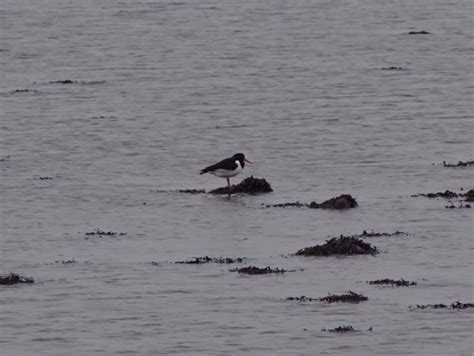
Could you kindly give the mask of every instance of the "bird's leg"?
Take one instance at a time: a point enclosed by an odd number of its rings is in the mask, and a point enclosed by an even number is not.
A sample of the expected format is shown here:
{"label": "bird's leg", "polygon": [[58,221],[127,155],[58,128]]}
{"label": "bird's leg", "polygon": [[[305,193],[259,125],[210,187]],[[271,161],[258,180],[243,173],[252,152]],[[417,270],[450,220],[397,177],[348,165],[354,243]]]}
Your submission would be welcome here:
{"label": "bird's leg", "polygon": [[228,194],[230,195],[232,191],[232,188],[230,182],[230,180],[227,176],[226,180],[227,178],[228,188],[229,193]]}

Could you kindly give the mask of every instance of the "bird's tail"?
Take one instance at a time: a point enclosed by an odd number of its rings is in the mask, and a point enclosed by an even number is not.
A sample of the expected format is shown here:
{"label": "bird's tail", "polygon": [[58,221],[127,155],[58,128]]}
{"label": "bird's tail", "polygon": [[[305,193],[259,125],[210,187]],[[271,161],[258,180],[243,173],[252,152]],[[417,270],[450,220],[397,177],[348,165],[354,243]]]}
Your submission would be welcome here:
{"label": "bird's tail", "polygon": [[203,168],[200,172],[200,175],[204,174],[208,172],[208,170],[204,169]]}

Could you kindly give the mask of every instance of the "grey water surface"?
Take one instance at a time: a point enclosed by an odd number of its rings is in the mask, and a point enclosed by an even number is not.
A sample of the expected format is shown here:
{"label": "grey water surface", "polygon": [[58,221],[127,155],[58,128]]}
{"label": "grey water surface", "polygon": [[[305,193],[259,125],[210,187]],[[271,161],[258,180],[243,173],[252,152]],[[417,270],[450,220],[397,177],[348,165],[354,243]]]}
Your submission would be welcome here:
{"label": "grey water surface", "polygon": [[[441,163],[473,159],[473,10],[471,1],[379,1],[371,0],[221,1],[106,0],[102,1],[6,0],[0,2],[0,235],[0,274],[11,271],[35,278],[35,285],[0,286],[0,355],[472,355],[473,310],[409,310],[413,304],[473,302],[473,209],[444,209],[448,202],[442,199],[412,198],[412,194],[474,188],[473,167],[445,168]],[[210,189],[225,185],[225,179],[198,174],[201,168],[240,151],[256,162],[232,182],[251,175],[269,180],[275,192],[258,196],[219,196],[171,193],[177,189]],[[363,231],[406,231],[409,235],[365,239],[383,252],[376,256],[309,258],[288,255],[304,247],[323,243],[331,236],[359,234]],[[320,201],[347,192],[356,198],[360,207],[346,211],[264,208],[262,204]],[[351,290],[370,298],[361,304],[298,303],[284,298],[304,295],[318,298]],[[247,258],[241,265],[182,265],[169,262],[203,256]],[[267,266],[298,270],[284,275],[241,276],[228,269],[246,265]],[[416,280],[417,286],[402,288],[374,287],[365,281],[383,278]],[[351,324],[358,332],[340,335],[320,330]],[[102,237],[85,234],[97,229],[124,234]],[[430,33],[409,35],[410,30]]]}

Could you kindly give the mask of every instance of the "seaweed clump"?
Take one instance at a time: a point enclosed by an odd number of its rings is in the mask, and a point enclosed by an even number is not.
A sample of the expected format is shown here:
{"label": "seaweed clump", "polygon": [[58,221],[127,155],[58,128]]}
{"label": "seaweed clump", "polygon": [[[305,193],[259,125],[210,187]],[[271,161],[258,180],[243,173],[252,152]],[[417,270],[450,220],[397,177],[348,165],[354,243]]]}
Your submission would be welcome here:
{"label": "seaweed clump", "polygon": [[382,67],[381,70],[394,71],[402,71],[406,69],[404,67],[396,66],[390,66],[388,67]]}
{"label": "seaweed clump", "polygon": [[407,281],[403,279],[398,280],[388,279],[381,279],[379,280],[367,281],[368,284],[373,285],[389,285],[393,287],[395,286],[398,287],[407,286],[405,287],[417,285],[417,283],[413,281]]}
{"label": "seaweed clump", "polygon": [[288,270],[276,268],[274,269],[268,266],[264,268],[261,268],[253,266],[249,266],[245,267],[232,269],[229,271],[233,272],[237,272],[241,274],[255,275],[272,274],[282,274],[288,272],[294,272],[294,270]]}
{"label": "seaweed clump", "polygon": [[203,256],[205,257],[193,257],[195,258],[189,260],[179,261],[174,262],[174,263],[179,264],[202,264],[211,263],[226,264],[243,263],[245,259],[240,257],[235,258],[225,257],[215,258],[207,256]]}
{"label": "seaweed clump", "polygon": [[368,300],[368,297],[364,296],[365,295],[355,293],[355,292],[350,291],[345,294],[337,295],[333,295],[329,294],[328,296],[321,298],[313,298],[304,296],[298,297],[289,297],[284,300],[288,301],[311,302],[313,301],[331,303],[341,302],[344,303],[357,303]]}
{"label": "seaweed clump", "polygon": [[74,80],[66,79],[64,80],[62,80],[50,81],[49,84],[78,84],[79,82]]}
{"label": "seaweed clump", "polygon": [[410,309],[414,310],[415,309],[422,309],[420,310],[429,309],[446,309],[457,310],[461,310],[474,307],[474,303],[461,303],[460,301],[456,301],[449,305],[443,304],[430,304],[422,305],[410,306]]}
{"label": "seaweed clump", "polygon": [[308,204],[299,202],[300,201],[292,202],[282,203],[270,205],[264,205],[267,207],[280,207],[284,208],[289,207],[305,207],[313,209],[328,209],[341,210],[353,208],[357,207],[358,205],[357,201],[349,194],[343,194],[327,200],[319,204],[315,201],[313,201]]}
{"label": "seaweed clump", "polygon": [[312,247],[308,247],[298,250],[295,255],[302,256],[323,256],[346,255],[352,255],[367,254],[374,255],[378,252],[376,247],[369,244],[355,237],[350,237],[341,235],[339,238],[333,238],[329,240],[323,245],[317,245]]}
{"label": "seaweed clump", "polygon": [[[236,185],[232,185],[231,193],[244,193],[253,195],[266,193],[273,192],[271,185],[263,178],[255,178],[252,176],[246,178]],[[210,194],[229,194],[229,190],[228,187],[222,187],[207,192]]]}
{"label": "seaweed clump", "polygon": [[343,194],[332,198],[323,202],[323,203],[319,204],[314,201],[309,204],[309,208],[316,209],[332,209],[341,210],[345,209],[354,208],[358,206],[357,201],[349,194]]}
{"label": "seaweed clump", "polygon": [[455,206],[451,201],[451,205],[446,205],[445,208],[448,209],[458,209],[467,208],[471,208],[471,205],[469,204],[464,204],[461,202],[460,201],[458,206]]}
{"label": "seaweed clump", "polygon": [[398,230],[392,233],[384,232],[378,232],[372,231],[368,232],[365,230],[359,235],[355,235],[352,237],[357,237],[361,238],[362,237],[385,237],[402,236],[406,236],[409,234],[408,233],[401,231]]}
{"label": "seaweed clump", "polygon": [[110,231],[104,231],[98,228],[97,229],[91,232],[86,232],[85,235],[88,236],[97,236],[101,238],[102,237],[106,236],[110,237],[123,236],[127,234],[125,233],[121,233]]}
{"label": "seaweed clump", "polygon": [[330,303],[342,302],[345,303],[357,303],[368,300],[368,297],[364,296],[365,295],[355,293],[355,292],[350,291],[346,294],[336,295],[331,295],[331,294],[326,297],[322,298],[320,298],[320,301]]}
{"label": "seaweed clump", "polygon": [[346,325],[348,326],[342,325],[344,326],[340,326],[333,329],[326,329],[324,328],[320,331],[334,332],[341,333],[348,332],[352,332],[357,331],[350,325]]}
{"label": "seaweed clump", "polygon": [[425,30],[415,31],[417,30],[413,30],[406,33],[409,35],[424,35],[431,34],[431,33]]}
{"label": "seaweed clump", "polygon": [[474,189],[471,189],[465,193],[464,198],[465,196],[465,201],[470,202],[474,202]]}
{"label": "seaweed clump", "polygon": [[426,197],[431,199],[436,198],[442,198],[449,199],[461,197],[463,196],[462,194],[458,194],[458,193],[447,190],[445,192],[427,193],[421,193],[414,195],[411,196],[414,197]]}
{"label": "seaweed clump", "polygon": [[177,189],[175,190],[151,190],[151,192],[156,193],[171,193],[190,194],[203,194],[207,192],[203,189]]}
{"label": "seaweed clump", "polygon": [[474,166],[474,161],[470,160],[472,161],[460,161],[456,164],[457,163],[448,163],[445,161],[443,161],[443,167],[447,167],[452,168],[461,167]]}
{"label": "seaweed clump", "polygon": [[284,300],[290,301],[294,301],[305,302],[319,301],[319,298],[314,298],[303,296],[299,297],[288,297]]}
{"label": "seaweed clump", "polygon": [[0,275],[0,285],[12,285],[22,283],[26,283],[30,284],[34,282],[33,278],[29,277],[22,276],[14,273],[10,273],[6,275]]}

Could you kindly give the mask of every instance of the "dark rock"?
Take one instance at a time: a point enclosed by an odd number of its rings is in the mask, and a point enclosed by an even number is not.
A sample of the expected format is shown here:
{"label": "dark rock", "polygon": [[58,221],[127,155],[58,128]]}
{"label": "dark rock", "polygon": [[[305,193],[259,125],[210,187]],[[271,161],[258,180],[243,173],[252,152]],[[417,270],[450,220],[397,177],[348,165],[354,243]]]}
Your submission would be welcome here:
{"label": "dark rock", "polygon": [[211,263],[226,264],[243,263],[246,258],[237,257],[235,258],[224,257],[216,258],[206,256],[202,257],[194,257],[193,259],[182,261],[177,261],[174,263],[179,264],[202,264]]}
{"label": "dark rock", "polygon": [[39,180],[52,180],[55,178],[48,176],[40,176],[38,177],[34,177],[34,179]]}
{"label": "dark rock", "polygon": [[151,190],[151,192],[156,193],[171,193],[190,194],[203,194],[207,192],[203,189],[178,189],[176,190]]}
{"label": "dark rock", "polygon": [[307,256],[329,256],[348,255],[352,255],[367,254],[374,255],[378,252],[376,246],[373,247],[369,244],[357,238],[353,237],[349,237],[341,235],[339,238],[333,238],[329,240],[328,239],[324,245],[317,245],[312,247],[308,247],[300,250],[296,252],[296,255]]}
{"label": "dark rock", "polygon": [[445,162],[447,161],[443,161],[443,165],[444,167],[448,167],[452,168],[461,167],[474,166],[474,161],[470,160],[472,161],[465,161],[467,162],[461,161],[460,161],[456,164],[450,163]]}
{"label": "dark rock", "polygon": [[324,203],[318,204],[317,202],[313,201],[308,204],[299,202],[300,201],[294,202],[281,203],[277,204],[265,205],[266,208],[273,207],[283,208],[290,207],[307,207],[313,209],[333,209],[340,210],[352,208],[358,206],[357,202],[350,194],[344,194],[337,197],[332,198],[323,202]]}
{"label": "dark rock", "polygon": [[362,238],[375,237],[385,237],[402,236],[406,236],[409,234],[408,233],[400,231],[398,231],[398,230],[392,233],[382,232],[377,232],[373,231],[367,232],[365,229],[362,234],[351,236],[354,237]]}
{"label": "dark rock", "polygon": [[456,198],[457,198],[463,195],[447,190],[445,192],[429,193],[421,193],[414,195],[411,196],[414,197],[426,197],[431,199],[440,197],[441,198],[449,199]]}
{"label": "dark rock", "polygon": [[326,297],[318,299],[323,302],[332,303],[340,302],[345,303],[357,303],[368,300],[368,297],[364,296],[365,295],[355,293],[355,292],[350,291],[346,294],[338,295],[329,295]]}
{"label": "dark rock", "polygon": [[445,208],[448,209],[458,209],[469,208],[467,209],[471,208],[471,205],[469,204],[464,204],[461,202],[460,201],[458,206],[455,206],[451,201],[451,205],[446,205]]}
{"label": "dark rock", "polygon": [[255,275],[270,274],[282,274],[286,272],[294,272],[294,270],[290,270],[280,269],[279,268],[273,269],[269,267],[261,268],[253,266],[249,266],[247,267],[237,268],[229,270],[232,272],[237,272],[241,274]]}
{"label": "dark rock", "polygon": [[94,231],[85,233],[86,236],[96,236],[101,237],[106,236],[110,237],[123,236],[127,234],[125,233],[121,233],[110,231],[103,231],[98,228]]}
{"label": "dark rock", "polygon": [[381,70],[394,71],[401,71],[406,69],[402,67],[393,66],[389,66],[391,67],[382,67]]}
{"label": "dark rock", "polygon": [[410,31],[406,34],[411,35],[418,35],[423,34],[421,35],[431,34],[430,32],[423,30],[419,31]]}
{"label": "dark rock", "polygon": [[458,301],[457,301],[453,303],[449,306],[453,309],[461,309],[472,308],[474,307],[474,303],[462,303]]}
{"label": "dark rock", "polygon": [[474,202],[474,189],[470,189],[469,191],[464,194],[465,200],[465,201],[470,202]]}
{"label": "dark rock", "polygon": [[443,309],[460,310],[474,307],[474,303],[462,303],[458,301],[457,301],[448,306],[448,305],[444,304],[430,304],[422,305],[410,306],[409,308],[413,310],[416,309],[422,309],[420,310],[429,309]]}
{"label": "dark rock", "polygon": [[5,156],[1,156],[0,158],[0,162],[8,162],[10,159],[11,155],[7,155]]}
{"label": "dark rock", "polygon": [[349,194],[344,194],[337,197],[332,198],[323,202],[323,203],[319,204],[313,201],[309,205],[309,207],[314,209],[318,208],[325,209],[335,209],[339,210],[353,208],[357,207],[358,205],[355,199]]}
{"label": "dark rock", "polygon": [[203,189],[181,189],[179,190],[174,190],[173,192],[177,193],[194,194],[201,194],[205,193],[205,190]]}
{"label": "dark rock", "polygon": [[73,80],[67,79],[65,80],[60,80],[54,81],[50,81],[49,84],[78,84],[78,82]]}
{"label": "dark rock", "polygon": [[0,275],[0,285],[12,285],[20,283],[34,283],[34,282],[33,278],[29,277],[22,276],[14,273],[10,273],[6,275]]}
{"label": "dark rock", "polygon": [[282,203],[270,205],[266,205],[267,209],[269,207],[280,207],[284,208],[289,207],[307,207],[308,205],[303,203],[297,202],[290,203],[292,202],[284,203]]}
{"label": "dark rock", "polygon": [[18,89],[14,90],[9,93],[10,94],[15,95],[13,94],[29,93],[39,94],[38,90],[34,89],[30,89],[26,88],[27,89]]}
{"label": "dark rock", "polygon": [[412,281],[407,281],[403,279],[398,280],[388,279],[379,279],[381,280],[366,281],[371,285],[389,285],[393,287],[410,286],[417,285],[417,283]]}
{"label": "dark rock", "polygon": [[333,329],[327,329],[327,330],[323,328],[322,331],[335,332],[341,333],[348,332],[352,332],[356,331],[352,326],[348,325],[349,326],[340,326]]}
{"label": "dark rock", "polygon": [[[251,177],[246,178],[236,185],[233,185],[232,192],[230,193],[243,193],[255,195],[256,194],[260,194],[272,192],[273,190],[270,184],[263,178],[263,179]],[[210,191],[207,193],[214,194],[229,194],[228,187],[222,187]]]}
{"label": "dark rock", "polygon": [[338,295],[333,295],[329,294],[327,297],[319,298],[313,298],[304,296],[298,297],[289,297],[284,300],[288,301],[311,302],[317,302],[334,303],[338,302],[347,303],[357,303],[368,300],[368,297],[364,296],[365,295],[355,293],[355,292],[350,291],[346,294]]}
{"label": "dark rock", "polygon": [[300,296],[302,297],[289,297],[284,300],[291,301],[309,302],[314,301],[319,301],[319,299],[317,298],[312,298],[304,296]]}

